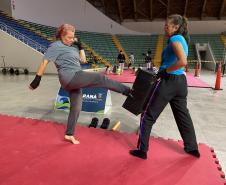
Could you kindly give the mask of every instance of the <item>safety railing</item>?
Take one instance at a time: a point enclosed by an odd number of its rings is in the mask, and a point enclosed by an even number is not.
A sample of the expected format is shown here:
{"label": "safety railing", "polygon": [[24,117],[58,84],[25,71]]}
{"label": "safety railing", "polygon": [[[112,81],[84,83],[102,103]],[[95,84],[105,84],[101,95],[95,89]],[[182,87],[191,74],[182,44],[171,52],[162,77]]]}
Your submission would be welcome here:
{"label": "safety railing", "polygon": [[26,36],[17,31],[11,27],[7,25],[4,23],[0,22],[0,29],[6,32],[10,35],[16,38],[26,44],[38,51],[42,53],[43,53],[48,49],[37,42]]}

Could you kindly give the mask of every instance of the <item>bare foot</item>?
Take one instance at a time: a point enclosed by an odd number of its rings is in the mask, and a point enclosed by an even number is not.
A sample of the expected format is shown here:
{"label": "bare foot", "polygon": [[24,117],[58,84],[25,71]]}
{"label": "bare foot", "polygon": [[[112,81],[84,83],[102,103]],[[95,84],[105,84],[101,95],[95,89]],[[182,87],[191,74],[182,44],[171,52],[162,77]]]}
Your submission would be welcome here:
{"label": "bare foot", "polygon": [[80,142],[74,138],[74,136],[65,135],[65,137],[64,137],[66,141],[72,142],[74,144],[80,144]]}

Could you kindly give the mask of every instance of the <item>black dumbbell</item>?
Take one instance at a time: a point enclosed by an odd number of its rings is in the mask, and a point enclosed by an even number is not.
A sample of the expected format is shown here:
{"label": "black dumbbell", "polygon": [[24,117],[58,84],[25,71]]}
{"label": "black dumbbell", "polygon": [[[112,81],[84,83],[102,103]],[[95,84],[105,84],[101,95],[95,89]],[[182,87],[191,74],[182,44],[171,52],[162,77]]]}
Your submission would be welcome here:
{"label": "black dumbbell", "polygon": [[2,72],[5,76],[7,72],[7,69],[5,68],[4,69],[3,67]]}
{"label": "black dumbbell", "polygon": [[26,75],[30,74],[29,73],[28,69],[24,69],[24,74]]}
{"label": "black dumbbell", "polygon": [[15,69],[11,68],[10,67],[9,72],[12,76],[14,74],[14,70]]}
{"label": "black dumbbell", "polygon": [[19,75],[20,73],[18,69],[16,69],[15,72],[16,75]]}

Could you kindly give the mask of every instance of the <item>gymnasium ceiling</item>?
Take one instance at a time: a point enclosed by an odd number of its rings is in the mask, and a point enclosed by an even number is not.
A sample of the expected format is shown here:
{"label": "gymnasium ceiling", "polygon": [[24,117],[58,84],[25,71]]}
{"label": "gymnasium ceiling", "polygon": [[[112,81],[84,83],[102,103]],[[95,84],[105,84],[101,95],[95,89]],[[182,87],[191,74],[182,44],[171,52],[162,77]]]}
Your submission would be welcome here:
{"label": "gymnasium ceiling", "polygon": [[120,23],[124,21],[150,21],[161,20],[165,19],[168,15],[177,13],[178,14],[184,15],[191,20],[215,20],[226,19],[226,0],[88,0],[90,3],[102,12],[107,16],[116,21]]}

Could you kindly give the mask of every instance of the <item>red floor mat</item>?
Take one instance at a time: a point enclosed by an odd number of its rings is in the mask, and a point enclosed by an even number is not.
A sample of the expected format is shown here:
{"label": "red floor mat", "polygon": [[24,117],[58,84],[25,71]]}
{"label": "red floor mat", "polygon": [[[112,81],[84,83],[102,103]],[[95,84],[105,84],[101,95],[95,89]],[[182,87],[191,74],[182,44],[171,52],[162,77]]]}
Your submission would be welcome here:
{"label": "red floor mat", "polygon": [[194,77],[194,74],[188,73],[186,75],[188,86],[188,87],[192,87],[207,88],[211,88],[211,86],[205,82],[199,79],[199,77]]}
{"label": "red floor mat", "polygon": [[81,145],[73,145],[62,140],[64,133],[65,126],[60,124],[55,124],[51,122],[0,115],[0,185],[60,185],[64,184],[71,185],[89,185],[93,184],[98,185],[191,185],[223,185],[225,182],[224,175],[217,163],[213,152],[211,152],[210,148],[203,144],[200,145],[201,158],[197,159],[184,153],[181,142],[156,138],[151,138],[151,149],[148,156],[148,160],[144,160],[133,157],[128,154],[129,149],[134,148],[136,141],[136,135],[116,132],[79,126],[76,127],[76,133],[81,142]]}
{"label": "red floor mat", "polygon": [[106,75],[108,78],[115,80],[122,83],[132,83],[134,82],[136,77],[134,73],[133,74],[132,70],[124,70],[122,75],[118,75],[113,73]]}
{"label": "red floor mat", "polygon": [[[123,83],[133,83],[135,81],[135,77],[136,78],[134,73],[132,73],[132,70],[124,70],[123,74],[121,75],[111,74],[107,75],[105,75],[109,78],[117,81]],[[211,86],[201,80],[197,77],[194,77],[194,75],[190,73],[188,73],[186,74],[188,87],[192,87],[205,88],[211,88]]]}

